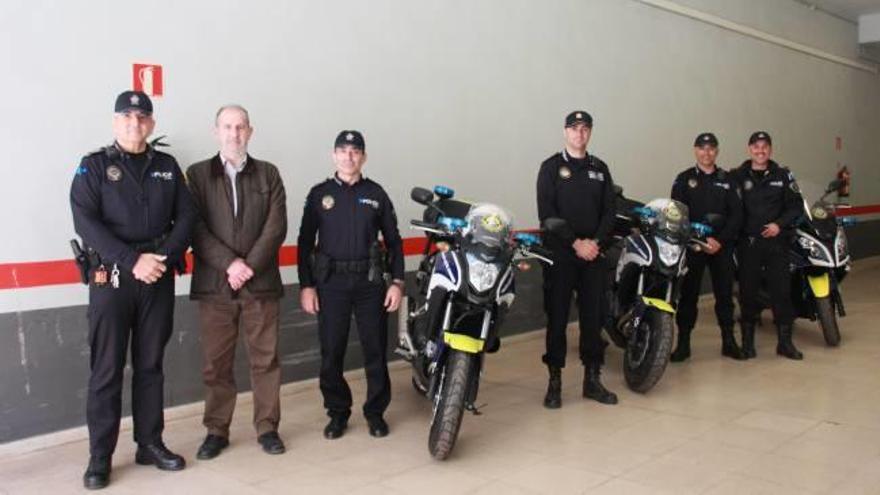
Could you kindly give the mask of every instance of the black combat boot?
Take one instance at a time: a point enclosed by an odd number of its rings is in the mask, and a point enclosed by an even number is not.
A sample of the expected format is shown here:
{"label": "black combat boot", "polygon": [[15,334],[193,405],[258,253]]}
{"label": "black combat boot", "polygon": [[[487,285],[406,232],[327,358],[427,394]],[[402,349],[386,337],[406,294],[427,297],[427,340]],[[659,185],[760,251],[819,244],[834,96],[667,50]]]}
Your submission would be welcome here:
{"label": "black combat boot", "polygon": [[756,358],[755,342],[754,338],[755,336],[755,321],[748,322],[741,319],[742,343],[742,353],[745,359]]}
{"label": "black combat boot", "polygon": [[552,365],[548,365],[549,375],[548,389],[544,399],[544,407],[551,409],[557,409],[561,407],[561,368]]}
{"label": "black combat boot", "polygon": [[745,360],[746,357],[735,341],[733,325],[721,326],[722,346],[721,355],[737,360]]}
{"label": "black combat boot", "polygon": [[778,331],[778,337],[777,354],[793,360],[803,360],[803,355],[794,345],[792,339],[792,324],[781,324],[777,325]]}
{"label": "black combat boot", "polygon": [[676,347],[670,357],[670,361],[675,362],[681,362],[687,360],[691,355],[690,342],[690,338],[692,330],[691,328],[679,328],[678,339]]}
{"label": "black combat boot", "polygon": [[585,376],[583,388],[583,396],[597,401],[601,403],[610,405],[617,404],[618,400],[616,394],[607,390],[602,384],[600,380],[601,366],[598,364],[592,364],[585,367]]}

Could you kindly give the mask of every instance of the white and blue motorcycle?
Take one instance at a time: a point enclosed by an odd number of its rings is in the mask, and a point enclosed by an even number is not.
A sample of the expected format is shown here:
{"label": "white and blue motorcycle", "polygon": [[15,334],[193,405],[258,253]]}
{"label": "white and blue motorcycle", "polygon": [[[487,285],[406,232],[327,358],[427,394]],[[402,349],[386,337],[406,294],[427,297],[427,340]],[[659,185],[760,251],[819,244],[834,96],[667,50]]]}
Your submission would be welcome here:
{"label": "white and blue motorcycle", "polygon": [[428,240],[416,277],[415,289],[410,289],[407,300],[407,318],[399,328],[400,344],[396,352],[413,365],[413,387],[434,402],[428,445],[430,454],[439,461],[447,458],[455,446],[464,410],[479,414],[475,404],[486,353],[496,352],[500,345],[498,330],[515,297],[515,275],[523,259],[536,258],[552,264],[537,235],[525,233],[514,234],[511,216],[500,207],[490,204],[472,204],[452,199],[453,191],[440,185],[433,191],[415,187],[410,194],[413,200],[427,207],[422,220],[411,220],[412,227],[426,232]]}

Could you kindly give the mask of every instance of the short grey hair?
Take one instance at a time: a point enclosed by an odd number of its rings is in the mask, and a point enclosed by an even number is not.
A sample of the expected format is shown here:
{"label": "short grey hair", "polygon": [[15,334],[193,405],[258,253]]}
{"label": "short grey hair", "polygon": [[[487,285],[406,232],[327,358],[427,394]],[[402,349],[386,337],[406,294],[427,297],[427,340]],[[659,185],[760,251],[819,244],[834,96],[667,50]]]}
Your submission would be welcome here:
{"label": "short grey hair", "polygon": [[219,108],[215,115],[215,128],[218,123],[219,117],[224,111],[229,110],[237,110],[243,113],[246,122],[249,128],[250,124],[249,113],[243,106],[239,104],[226,104]]}

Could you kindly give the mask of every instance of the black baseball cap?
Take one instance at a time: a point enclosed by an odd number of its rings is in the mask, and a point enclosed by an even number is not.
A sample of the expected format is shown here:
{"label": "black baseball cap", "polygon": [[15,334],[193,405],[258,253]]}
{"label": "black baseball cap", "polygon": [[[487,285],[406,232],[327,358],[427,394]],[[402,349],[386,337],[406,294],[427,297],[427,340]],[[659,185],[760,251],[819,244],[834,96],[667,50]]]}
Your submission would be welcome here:
{"label": "black baseball cap", "polygon": [[694,142],[694,147],[701,147],[707,145],[718,148],[719,143],[717,137],[713,133],[709,132],[704,132],[697,136]]}
{"label": "black baseball cap", "polygon": [[343,130],[338,135],[335,141],[334,148],[338,148],[347,145],[351,145],[365,152],[365,143],[363,135],[359,131],[353,130]]}
{"label": "black baseball cap", "polygon": [[114,110],[115,113],[120,113],[132,110],[138,110],[148,115],[153,114],[153,107],[152,102],[148,96],[143,92],[139,91],[123,91],[116,99]]}
{"label": "black baseball cap", "polygon": [[579,123],[584,123],[587,127],[592,128],[593,124],[593,120],[590,114],[584,111],[574,111],[567,115],[565,119],[565,128],[571,127]]}
{"label": "black baseball cap", "polygon": [[767,142],[767,144],[772,146],[772,140],[769,134],[763,131],[757,131],[752,133],[747,143],[750,145],[756,144],[755,143],[762,140]]}

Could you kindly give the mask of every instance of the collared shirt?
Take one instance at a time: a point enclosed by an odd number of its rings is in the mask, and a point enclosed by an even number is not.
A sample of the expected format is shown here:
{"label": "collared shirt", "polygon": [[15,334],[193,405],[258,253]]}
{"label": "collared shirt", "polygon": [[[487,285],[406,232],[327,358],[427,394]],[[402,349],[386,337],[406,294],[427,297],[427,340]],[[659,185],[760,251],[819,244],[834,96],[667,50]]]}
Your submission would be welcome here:
{"label": "collared shirt", "polygon": [[737,189],[737,183],[732,175],[716,165],[710,174],[704,171],[697,164],[681,172],[674,181],[671,192],[671,198],[681,202],[688,206],[690,222],[707,222],[707,214],[721,214],[725,220],[723,226],[718,226],[719,230],[711,235],[724,243],[732,242],[736,240],[742,225],[743,207]]}
{"label": "collared shirt", "polygon": [[[614,224],[615,212],[615,199],[612,180],[608,167],[600,158],[589,154],[581,159],[572,157],[564,150],[543,161],[537,178],[537,202],[539,219],[542,223],[546,218],[555,217],[566,219],[578,239],[590,238],[601,241],[610,234]],[[559,239],[550,233],[546,239],[547,246],[557,252],[565,252],[574,256],[570,241]]]}
{"label": "collared shirt", "polygon": [[756,171],[751,168],[751,160],[746,160],[733,174],[741,190],[744,209],[743,231],[747,236],[758,237],[768,223],[776,223],[783,231],[793,229],[795,220],[803,213],[803,203],[799,188],[792,173],[788,169],[771,160],[765,170]]}
{"label": "collared shirt", "polygon": [[404,280],[404,259],[394,206],[382,187],[372,180],[362,176],[355,184],[348,185],[335,175],[311,188],[306,199],[298,240],[298,270],[301,287],[311,287],[316,285],[310,262],[311,255],[316,249],[336,261],[356,261],[369,259],[369,247],[376,241],[380,232],[390,256],[390,269],[393,279]]}
{"label": "collared shirt", "polygon": [[244,157],[239,164],[235,164],[225,158],[221,154],[221,159],[223,163],[225,172],[230,179],[232,191],[233,215],[237,217],[238,211],[238,196],[236,186],[236,177],[243,169],[247,161],[247,156]]}
{"label": "collared shirt", "polygon": [[[116,263],[130,271],[140,255],[131,245],[151,241],[166,236],[157,253],[169,256],[168,266],[174,265],[184,254],[189,246],[191,232],[197,218],[197,212],[176,160],[170,155],[148,147],[144,158],[132,156],[114,145],[103,148],[84,157],[76,171],[71,185],[70,198],[75,229],[85,243],[98,252],[105,263]],[[136,166],[133,160],[142,160],[144,164]]]}

